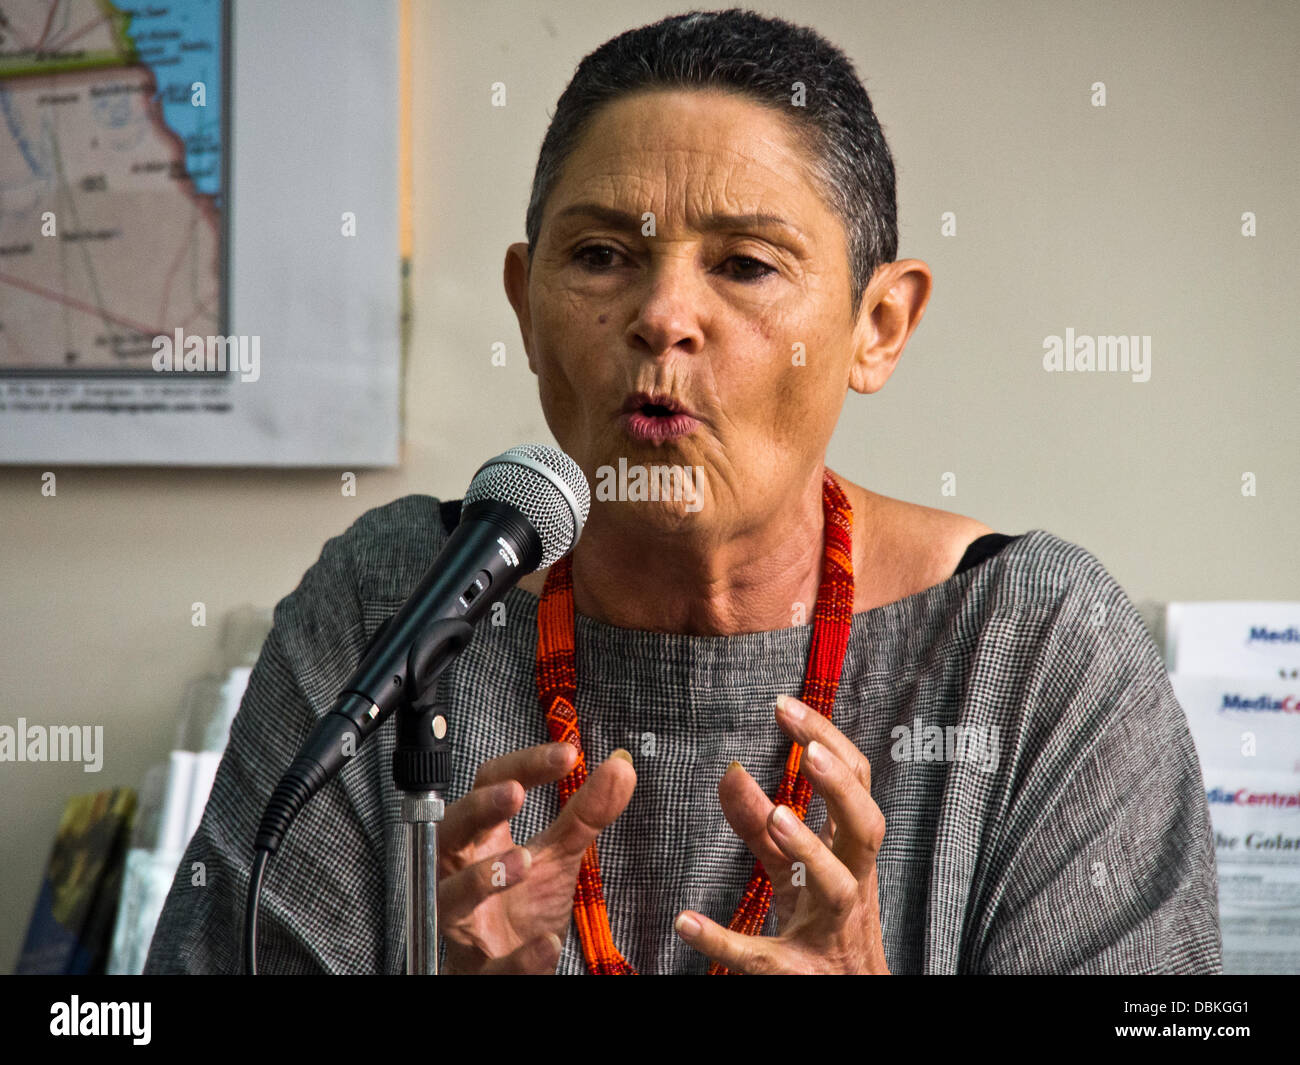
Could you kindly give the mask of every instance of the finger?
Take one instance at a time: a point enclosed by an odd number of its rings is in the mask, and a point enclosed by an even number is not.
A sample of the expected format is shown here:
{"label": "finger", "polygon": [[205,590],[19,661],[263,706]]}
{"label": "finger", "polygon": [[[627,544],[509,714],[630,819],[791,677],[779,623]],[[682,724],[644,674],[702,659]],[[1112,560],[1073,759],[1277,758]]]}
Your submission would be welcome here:
{"label": "finger", "polygon": [[832,847],[835,834],[835,823],[831,812],[827,809],[823,826],[818,836],[826,846]]}
{"label": "finger", "polygon": [[532,863],[532,856],[526,847],[520,846],[470,865],[451,875],[441,877],[438,884],[438,902],[439,912],[446,928],[467,917],[490,895],[503,891],[524,880]]}
{"label": "finger", "polygon": [[795,889],[788,874],[790,863],[768,831],[768,821],[774,805],[750,774],[737,762],[732,762],[719,783],[719,801],[728,822],[736,834],[763,865],[775,892],[782,894]]}
{"label": "finger", "polygon": [[507,822],[519,812],[525,799],[524,789],[518,781],[509,780],[489,786],[475,788],[460,799],[446,807],[440,834],[440,852],[449,860],[453,854],[476,843],[481,836]]}
{"label": "finger", "polygon": [[447,807],[441,833],[441,843],[445,854],[450,855],[479,841],[480,837],[511,818],[522,808],[526,789],[557,780],[568,773],[577,759],[576,749],[570,744],[557,741],[511,752],[479,765],[471,790],[464,797]]}
{"label": "finger", "polygon": [[814,739],[805,750],[802,769],[817,793],[824,798],[829,816],[834,817],[838,825],[833,851],[855,877],[860,879],[871,872],[884,835],[884,818],[879,808],[856,775],[829,748]]}
{"label": "finger", "polygon": [[854,771],[864,788],[869,792],[871,785],[871,768],[867,758],[831,721],[806,704],[795,698],[787,695],[778,697],[776,712],[777,722],[796,742],[805,747],[813,740],[821,742]]}
{"label": "finger", "polygon": [[674,927],[678,935],[694,949],[735,972],[757,975],[771,975],[796,971],[782,961],[782,950],[778,940],[768,937],[741,934],[724,927],[695,911],[685,910],[680,913]]}
{"label": "finger", "polygon": [[[781,727],[797,742],[805,746],[815,743],[822,744],[832,755],[828,771],[834,779],[822,774],[812,765],[806,748],[801,759],[801,770],[827,802],[828,818],[839,821],[841,831],[836,834],[833,849],[859,877],[867,874],[883,841],[885,826],[883,813],[870,794],[871,772],[869,760],[846,736],[827,719],[799,700],[789,696],[780,696],[777,701],[776,717]],[[844,774],[834,768],[842,764],[861,787],[861,797]],[[844,824],[847,818],[852,820],[852,830],[848,831]],[[828,788],[837,794],[828,794]]]}
{"label": "finger", "polygon": [[473,788],[483,787],[507,780],[516,780],[526,789],[555,781],[566,775],[572,769],[577,757],[577,751],[571,744],[562,741],[537,745],[529,748],[513,751],[481,764],[476,772]]}
{"label": "finger", "polygon": [[630,800],[636,783],[636,775],[629,752],[620,748],[592,772],[582,786],[571,797],[551,824],[527,843],[535,858],[542,850],[554,848],[561,857],[580,857],[599,833],[621,814]]}
{"label": "finger", "polygon": [[807,872],[805,890],[812,892],[819,907],[836,917],[847,917],[853,910],[858,900],[859,890],[858,878],[831,849],[826,846],[786,805],[775,806],[769,821],[769,829],[777,845],[789,861],[802,863]]}
{"label": "finger", "polygon": [[546,975],[553,974],[564,946],[554,933],[547,933],[530,941],[504,957],[488,960],[479,972],[483,974],[523,974]]}

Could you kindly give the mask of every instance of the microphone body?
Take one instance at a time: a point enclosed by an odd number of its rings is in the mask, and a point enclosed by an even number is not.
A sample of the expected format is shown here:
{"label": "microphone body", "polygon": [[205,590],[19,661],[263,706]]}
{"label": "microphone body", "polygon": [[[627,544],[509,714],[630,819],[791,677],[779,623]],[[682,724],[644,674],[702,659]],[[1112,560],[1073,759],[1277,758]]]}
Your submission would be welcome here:
{"label": "microphone body", "polygon": [[473,624],[525,574],[552,563],[576,544],[590,507],[589,485],[577,464],[561,451],[535,444],[515,447],[485,463],[476,474],[462,503],[461,521],[405,605],[376,632],[361,662],[326,715],[316,725],[271,796],[257,834],[255,849],[274,853],[297,813],[399,706],[412,705],[471,638]]}
{"label": "microphone body", "polygon": [[276,850],[289,823],[300,808],[360,747],[403,702],[414,702],[450,660],[450,654],[438,655],[411,670],[411,650],[433,623],[460,620],[466,627],[452,645],[457,651],[468,642],[472,625],[524,575],[538,568],[544,548],[536,530],[518,509],[500,500],[482,499],[463,507],[461,520],[433,564],[404,605],[376,632],[364,657],[327,715],[321,719],[304,743],[268,807],[254,845],[259,849]]}
{"label": "microphone body", "polygon": [[460,522],[430,569],[400,610],[375,634],[369,650],[342,693],[359,695],[383,716],[404,696],[411,701],[419,698],[428,678],[408,677],[408,650],[430,623],[445,619],[460,619],[472,626],[524,575],[537,569],[542,556],[542,543],[536,531],[518,509],[498,500],[480,500],[463,508]]}

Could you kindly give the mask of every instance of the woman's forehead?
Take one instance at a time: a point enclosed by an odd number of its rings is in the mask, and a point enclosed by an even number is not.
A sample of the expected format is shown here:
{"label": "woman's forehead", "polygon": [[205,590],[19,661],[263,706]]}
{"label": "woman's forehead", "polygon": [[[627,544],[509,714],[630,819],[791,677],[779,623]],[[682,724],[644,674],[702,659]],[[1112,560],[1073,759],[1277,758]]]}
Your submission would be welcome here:
{"label": "woman's forehead", "polygon": [[594,118],[567,162],[554,199],[553,223],[565,228],[595,221],[610,225],[643,224],[643,212],[653,211],[700,228],[774,228],[807,235],[830,220],[809,175],[811,162],[787,121],[769,107],[724,93],[656,93],[636,95],[607,105]]}
{"label": "woman's forehead", "polygon": [[589,166],[625,160],[643,160],[688,170],[708,161],[721,166],[760,166],[787,172],[807,161],[802,142],[792,121],[769,106],[733,93],[707,91],[662,91],[636,94],[608,103],[593,115],[572,155],[584,158]]}

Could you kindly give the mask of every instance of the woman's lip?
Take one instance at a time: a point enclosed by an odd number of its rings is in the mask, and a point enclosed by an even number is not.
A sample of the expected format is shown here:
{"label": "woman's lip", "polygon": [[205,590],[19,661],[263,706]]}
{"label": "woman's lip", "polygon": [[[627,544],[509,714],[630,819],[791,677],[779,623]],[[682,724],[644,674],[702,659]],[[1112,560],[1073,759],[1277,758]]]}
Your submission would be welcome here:
{"label": "woman's lip", "polygon": [[629,395],[622,408],[623,414],[635,412],[648,405],[662,406],[674,413],[694,417],[693,412],[681,405],[667,395],[658,395],[642,392]]}
{"label": "woman's lip", "polygon": [[635,439],[653,443],[657,443],[690,435],[700,424],[699,420],[688,414],[679,412],[668,416],[651,416],[637,410],[622,415],[620,419],[626,432]]}

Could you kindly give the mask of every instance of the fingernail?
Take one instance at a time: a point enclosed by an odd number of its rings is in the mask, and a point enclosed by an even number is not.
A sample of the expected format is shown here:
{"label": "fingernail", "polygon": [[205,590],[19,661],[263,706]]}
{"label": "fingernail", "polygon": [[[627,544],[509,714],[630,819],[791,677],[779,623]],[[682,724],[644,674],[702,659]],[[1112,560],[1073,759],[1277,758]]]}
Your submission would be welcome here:
{"label": "fingernail", "polygon": [[626,761],[630,764],[633,764],[633,759],[630,753],[626,749],[620,748],[611,753],[611,758],[620,758]]}
{"label": "fingernail", "polygon": [[[511,887],[523,880],[532,864],[532,855],[528,848],[521,846],[508,854],[504,864],[504,883],[498,881],[494,875],[493,882],[496,887]],[[494,874],[497,869],[494,864]]]}
{"label": "fingernail", "polygon": [[552,949],[557,956],[561,954],[563,949],[563,943],[556,934],[552,932],[548,932],[546,938],[551,945]]}
{"label": "fingernail", "polygon": [[792,831],[797,820],[791,810],[784,805],[776,805],[773,817],[775,827],[784,834]]}
{"label": "fingernail", "polygon": [[790,719],[796,723],[803,722],[806,712],[802,704],[798,701],[782,693],[776,700],[776,707],[785,712]]}
{"label": "fingernail", "polygon": [[524,879],[532,863],[532,856],[526,847],[520,847],[507,853],[503,858],[493,862],[491,882],[493,889],[498,890],[513,887]]}
{"label": "fingernail", "polygon": [[698,934],[701,930],[701,926],[696,918],[687,912],[682,912],[678,917],[675,923],[675,928],[678,933],[686,937],[692,937]]}
{"label": "fingernail", "polygon": [[829,762],[827,751],[821,744],[816,741],[811,741],[806,748],[806,752],[813,768],[819,771],[824,771],[828,768]]}
{"label": "fingernail", "polygon": [[724,772],[724,776],[734,769],[743,769],[742,764],[738,761],[733,760],[729,764],[727,768]]}

